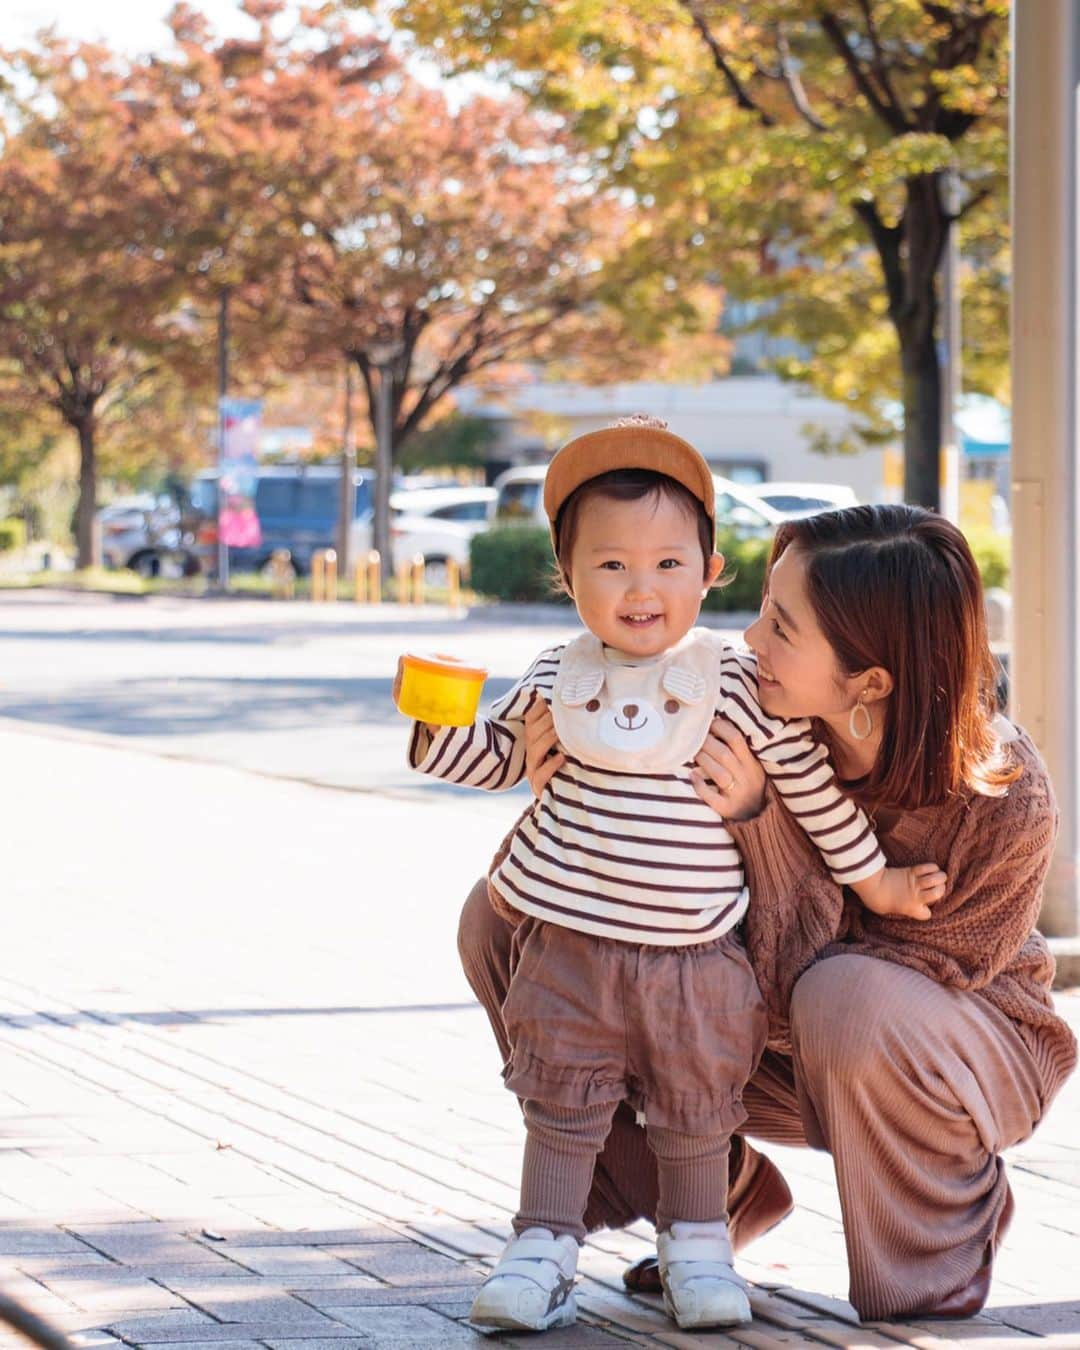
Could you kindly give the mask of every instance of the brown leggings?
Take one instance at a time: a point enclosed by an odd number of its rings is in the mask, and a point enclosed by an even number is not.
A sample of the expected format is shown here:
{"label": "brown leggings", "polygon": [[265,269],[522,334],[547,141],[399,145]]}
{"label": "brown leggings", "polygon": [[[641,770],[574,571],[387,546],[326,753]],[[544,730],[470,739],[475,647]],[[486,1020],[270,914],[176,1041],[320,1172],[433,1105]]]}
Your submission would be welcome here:
{"label": "brown leggings", "polygon": [[[593,1179],[596,1159],[609,1134],[618,1102],[603,1102],[583,1107],[570,1107],[528,1099],[523,1104],[527,1135],[522,1174],[521,1205],[512,1225],[518,1234],[534,1226],[583,1240],[587,1230],[583,1219]],[[729,1135],[693,1136],[650,1125],[645,1132],[659,1182],[655,1224],[663,1232],[676,1220],[704,1223],[726,1219]]]}

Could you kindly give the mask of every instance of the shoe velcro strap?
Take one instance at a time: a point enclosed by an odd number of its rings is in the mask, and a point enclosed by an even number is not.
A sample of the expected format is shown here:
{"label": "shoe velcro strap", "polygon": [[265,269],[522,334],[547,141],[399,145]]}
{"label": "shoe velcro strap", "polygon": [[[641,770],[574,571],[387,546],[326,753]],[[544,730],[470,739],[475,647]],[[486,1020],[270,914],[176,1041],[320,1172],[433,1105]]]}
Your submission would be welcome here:
{"label": "shoe velcro strap", "polygon": [[669,1280],[673,1278],[682,1286],[700,1279],[717,1279],[741,1289],[746,1288],[743,1280],[725,1263],[696,1261],[679,1263],[677,1271],[669,1267],[666,1276]]}
{"label": "shoe velcro strap", "polygon": [[670,1265],[679,1262],[697,1262],[718,1263],[731,1267],[733,1257],[732,1250],[729,1242],[719,1238],[672,1239],[662,1245],[662,1255],[665,1264]]}
{"label": "shoe velcro strap", "polygon": [[543,1289],[549,1291],[553,1289],[561,1272],[558,1268],[552,1269],[550,1265],[543,1265],[533,1260],[518,1260],[511,1258],[499,1263],[488,1278],[493,1279],[508,1276],[523,1278]]}
{"label": "shoe velcro strap", "polygon": [[559,1265],[564,1250],[553,1240],[541,1238],[522,1238],[513,1243],[506,1253],[508,1260],[547,1260]]}

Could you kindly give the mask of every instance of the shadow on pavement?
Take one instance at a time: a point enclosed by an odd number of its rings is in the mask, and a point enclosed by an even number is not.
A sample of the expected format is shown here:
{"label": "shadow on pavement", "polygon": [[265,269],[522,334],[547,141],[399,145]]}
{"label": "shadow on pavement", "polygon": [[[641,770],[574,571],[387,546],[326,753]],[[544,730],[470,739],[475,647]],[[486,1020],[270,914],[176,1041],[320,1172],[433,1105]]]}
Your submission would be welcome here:
{"label": "shadow on pavement", "polygon": [[[283,679],[209,678],[172,678],[87,685],[77,693],[0,696],[0,717],[121,736],[182,738],[190,735],[310,729],[313,725],[347,727],[376,723],[399,726],[404,734],[405,724],[391,700],[392,678],[287,678]],[[511,687],[513,680],[493,678],[485,686],[485,699],[495,699]]]}

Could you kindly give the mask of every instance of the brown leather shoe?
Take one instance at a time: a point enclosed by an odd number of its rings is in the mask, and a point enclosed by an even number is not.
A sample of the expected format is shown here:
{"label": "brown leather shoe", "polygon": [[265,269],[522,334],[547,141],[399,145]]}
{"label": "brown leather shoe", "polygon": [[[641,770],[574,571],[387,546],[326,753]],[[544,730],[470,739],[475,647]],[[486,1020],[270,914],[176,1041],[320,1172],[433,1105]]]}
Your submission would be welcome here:
{"label": "brown leather shoe", "polygon": [[990,1293],[994,1253],[1004,1238],[1013,1217],[1014,1201],[1011,1189],[1006,1188],[1006,1198],[994,1236],[982,1262],[967,1284],[951,1292],[929,1308],[905,1315],[906,1320],[937,1320],[941,1319],[960,1320],[974,1316],[982,1310]]}
{"label": "brown leather shoe", "polygon": [[[729,1234],[733,1248],[737,1251],[781,1222],[794,1208],[790,1191],[780,1172],[768,1158],[753,1149],[737,1135],[732,1141],[730,1165],[731,1179],[729,1187]],[[622,1272],[624,1285],[631,1292],[662,1293],[658,1262],[655,1254],[640,1259]]]}

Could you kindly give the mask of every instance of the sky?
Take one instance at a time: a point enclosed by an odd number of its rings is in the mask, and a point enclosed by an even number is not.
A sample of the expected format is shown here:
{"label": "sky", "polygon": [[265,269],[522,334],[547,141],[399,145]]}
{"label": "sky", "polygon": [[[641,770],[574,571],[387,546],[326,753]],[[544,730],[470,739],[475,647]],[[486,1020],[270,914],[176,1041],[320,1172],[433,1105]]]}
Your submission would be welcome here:
{"label": "sky", "polygon": [[[63,35],[86,39],[103,39],[110,45],[134,52],[159,49],[166,45],[170,36],[163,20],[172,7],[171,0],[4,0],[0,5],[0,47],[22,43],[41,27],[54,23]],[[216,29],[223,32],[244,32],[252,30],[250,21],[240,14],[236,0],[196,0],[196,7],[208,16]]]}

